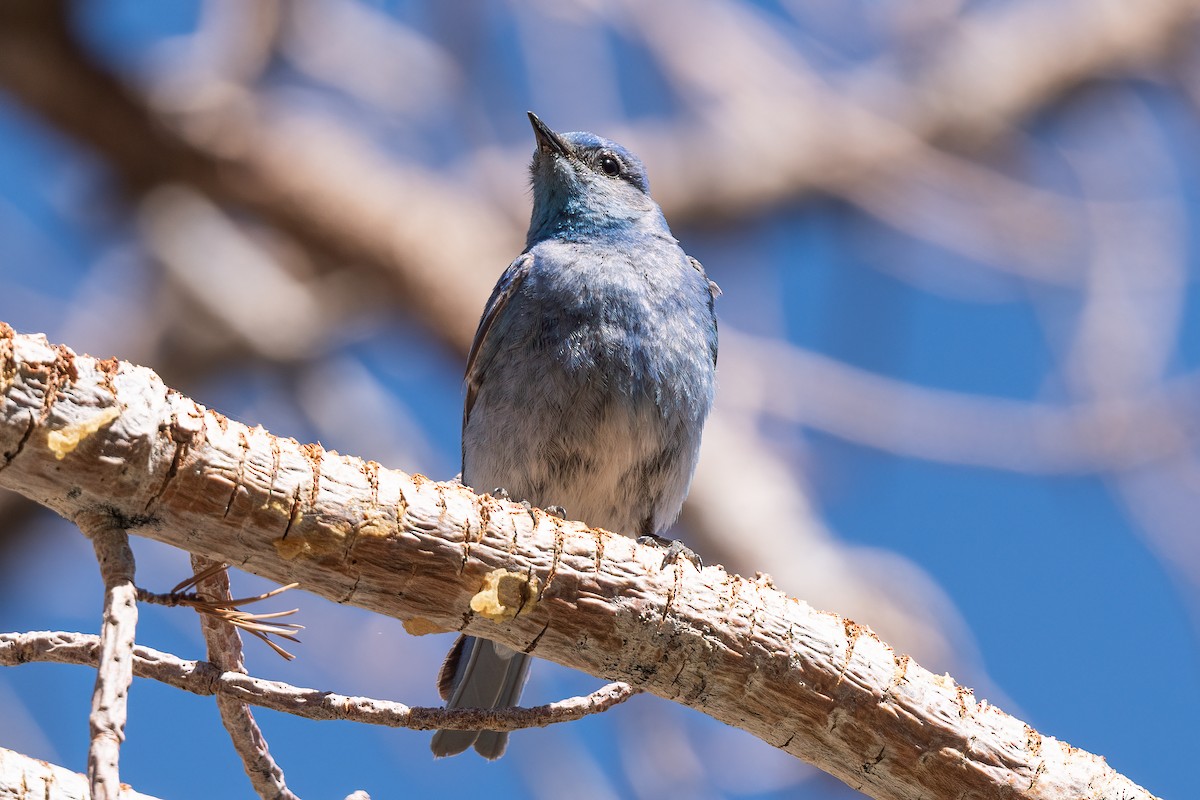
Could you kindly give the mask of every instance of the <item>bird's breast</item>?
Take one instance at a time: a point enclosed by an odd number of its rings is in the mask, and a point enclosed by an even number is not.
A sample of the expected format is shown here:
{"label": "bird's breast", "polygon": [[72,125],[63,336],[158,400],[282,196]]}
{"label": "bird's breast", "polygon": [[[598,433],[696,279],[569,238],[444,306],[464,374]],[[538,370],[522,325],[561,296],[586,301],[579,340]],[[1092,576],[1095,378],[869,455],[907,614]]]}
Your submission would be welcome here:
{"label": "bird's breast", "polygon": [[619,251],[564,243],[534,250],[535,263],[517,295],[510,301],[500,324],[504,343],[490,363],[464,430],[464,480],[477,488],[505,487],[514,496],[538,504],[555,503],[590,523],[629,533],[658,531],[674,519],[687,488],[698,451],[700,432],[713,394],[712,322],[707,283],[671,240],[672,247],[625,248]]}

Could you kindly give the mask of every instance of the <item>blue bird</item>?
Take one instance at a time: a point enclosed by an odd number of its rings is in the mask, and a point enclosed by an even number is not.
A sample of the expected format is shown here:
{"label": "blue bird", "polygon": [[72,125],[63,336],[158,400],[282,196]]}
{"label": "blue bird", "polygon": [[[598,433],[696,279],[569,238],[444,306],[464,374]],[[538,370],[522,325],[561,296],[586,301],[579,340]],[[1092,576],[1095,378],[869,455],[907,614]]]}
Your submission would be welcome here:
{"label": "blue bird", "polygon": [[[658,536],[676,520],[692,479],[704,424],[713,400],[717,356],[716,287],[672,235],[658,205],[651,199],[642,161],[620,145],[585,131],[558,134],[529,112],[537,144],[532,162],[533,210],[524,250],[500,277],[485,308],[466,364],[462,482],[482,491],[501,486],[513,498],[541,507],[557,506],[591,525],[666,542]],[[449,707],[501,708],[516,705],[528,673],[530,656],[484,639],[461,636],[443,664],[438,686]],[[507,732],[440,730],[430,744],[436,757],[457,754],[472,746],[486,759],[498,759],[507,747]]]}

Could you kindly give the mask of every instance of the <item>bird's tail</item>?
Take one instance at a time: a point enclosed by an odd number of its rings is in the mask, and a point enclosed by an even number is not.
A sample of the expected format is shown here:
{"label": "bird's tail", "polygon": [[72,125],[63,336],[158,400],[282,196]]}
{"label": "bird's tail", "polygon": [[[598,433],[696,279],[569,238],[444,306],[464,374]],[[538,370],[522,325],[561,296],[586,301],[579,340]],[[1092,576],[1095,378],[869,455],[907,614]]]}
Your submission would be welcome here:
{"label": "bird's tail", "polygon": [[[448,655],[439,675],[439,690],[448,708],[501,708],[517,705],[528,674],[530,656],[484,639],[460,636]],[[438,730],[431,741],[431,749],[436,757],[453,756],[473,745],[478,753],[489,760],[495,760],[504,754],[509,733],[492,731]]]}

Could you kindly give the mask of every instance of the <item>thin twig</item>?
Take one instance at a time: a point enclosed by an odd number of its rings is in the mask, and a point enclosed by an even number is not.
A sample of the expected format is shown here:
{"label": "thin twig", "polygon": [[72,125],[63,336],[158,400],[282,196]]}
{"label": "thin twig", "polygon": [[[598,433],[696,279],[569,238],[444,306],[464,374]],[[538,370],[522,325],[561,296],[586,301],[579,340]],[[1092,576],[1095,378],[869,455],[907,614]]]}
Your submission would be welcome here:
{"label": "thin twig", "polygon": [[133,673],[132,655],[137,621],[136,590],[134,583],[135,563],[126,532],[109,514],[98,512],[78,514],[76,521],[83,532],[92,540],[105,588],[103,619],[97,650],[97,676],[92,698],[88,763],[88,775],[91,797],[95,800],[117,800],[120,796],[119,758],[127,711],[127,696]]}
{"label": "thin twig", "polygon": [[[253,677],[237,672],[223,672],[210,662],[186,660],[139,644],[133,649],[133,671],[136,676],[158,681],[195,694],[226,696],[254,705],[314,720],[338,720],[417,730],[452,729],[459,730],[482,729],[508,731],[573,721],[605,711],[641,691],[625,683],[612,682],[589,694],[539,706],[504,709],[447,709],[439,707],[412,707],[398,702],[336,694]],[[100,639],[88,633],[42,632],[0,633],[0,667],[35,662],[84,664],[95,664]]]}
{"label": "thin twig", "polygon": [[[249,708],[243,701],[218,693],[216,700],[222,721],[255,791],[263,799],[292,800],[298,797],[287,788],[284,772],[271,755],[266,741]],[[235,626],[202,609],[197,607],[207,647],[209,661],[224,672],[245,673],[242,642]],[[228,575],[224,564],[193,554],[190,559],[196,574],[188,584],[195,584],[198,593],[219,603],[230,604],[236,603],[231,596]],[[255,632],[269,644],[265,633]]]}

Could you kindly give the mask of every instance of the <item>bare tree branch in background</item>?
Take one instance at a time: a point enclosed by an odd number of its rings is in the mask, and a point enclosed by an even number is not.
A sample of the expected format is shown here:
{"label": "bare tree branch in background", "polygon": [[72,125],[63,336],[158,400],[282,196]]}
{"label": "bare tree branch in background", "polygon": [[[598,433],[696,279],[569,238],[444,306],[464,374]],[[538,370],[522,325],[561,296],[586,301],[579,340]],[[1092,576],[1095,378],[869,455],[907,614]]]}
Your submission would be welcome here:
{"label": "bare tree branch in background", "polygon": [[114,360],[100,361],[7,328],[0,331],[0,451],[6,454],[0,482],[72,518],[106,518],[107,524],[228,562],[278,581],[298,581],[310,592],[402,619],[413,634],[450,629],[480,635],[597,676],[608,676],[702,711],[806,760],[875,798],[905,800],[1003,794],[1015,798],[1057,798],[1095,792],[1149,800],[1153,796],[1107,766],[1103,759],[1036,732],[945,677],[931,674],[851,620],[817,610],[776,590],[765,576],[750,581],[716,567],[697,570],[683,560],[665,567],[660,549],[473,492],[457,483],[438,483],[245,427],[167,389],[152,371]]}
{"label": "bare tree branch in background", "polygon": [[[88,56],[69,35],[56,3],[19,0],[0,10],[6,55],[0,60],[0,83],[48,119],[96,149],[135,187],[185,181],[217,199],[254,212],[335,261],[375,269],[394,285],[397,300],[464,349],[487,286],[479,281],[480,264],[502,264],[516,237],[489,207],[418,168],[377,160],[365,146],[326,126],[292,123],[288,132],[248,113],[182,120],[191,142],[167,133],[164,121]],[[770,118],[726,108],[717,117],[742,121],[736,129],[689,138],[672,133],[658,139],[634,133],[638,146],[656,166],[656,192],[669,216],[685,225],[695,212],[746,215],[764,205],[818,189],[837,191],[849,176],[859,185],[890,178],[911,153],[928,153],[926,141],[998,135],[1031,110],[1099,72],[1146,60],[1163,51],[1196,15],[1191,0],[1159,0],[1130,11],[1126,3],[1107,2],[1101,14],[1088,4],[1045,12],[1041,6],[998,12],[998,18],[963,27],[965,44],[954,42],[924,85],[910,87],[905,96],[927,98],[916,118],[894,124],[820,90],[793,63],[777,77],[804,81],[804,93],[765,105],[793,120],[806,109],[822,110],[805,116],[805,126],[828,126],[802,137],[803,146]],[[690,33],[741,34],[748,28],[742,18],[723,25],[721,14],[701,15],[687,12]],[[640,28],[650,36],[681,22],[683,11],[660,11]],[[992,54],[1014,53],[1001,69],[975,68],[974,46]],[[763,45],[761,26],[745,35],[743,50]],[[1043,32],[1033,53],[1026,47],[1029,29]],[[106,125],[98,130],[92,123],[103,107]],[[739,160],[728,169],[713,165],[720,158]],[[773,131],[771,141],[755,143],[761,131]],[[751,155],[765,162],[760,170],[744,160]],[[471,237],[452,235],[450,219],[457,230],[471,230]],[[715,10],[735,14],[728,4],[716,2]],[[1016,70],[1033,58],[1038,70]],[[967,110],[979,106],[988,110],[972,117]],[[989,102],[985,87],[1002,94]],[[951,99],[933,104],[940,90]],[[446,291],[447,285],[470,291]],[[712,20],[702,31],[694,26]]]}
{"label": "bare tree branch in background", "polygon": [[[418,169],[405,169],[371,156],[356,158],[334,130],[295,125],[269,133],[248,119],[228,120],[214,132],[206,126],[207,141],[193,142],[176,135],[145,103],[83,51],[68,29],[58,1],[18,0],[0,7],[0,83],[33,109],[101,153],[132,188],[143,190],[166,183],[187,183],[215,199],[256,214],[334,262],[358,265],[382,275],[406,310],[436,331],[456,331],[452,342],[465,352],[472,332],[462,312],[481,308],[488,288],[479,283],[476,265],[494,261],[494,254],[513,249],[516,240],[487,208],[468,202],[434,175]],[[453,222],[438,212],[449,207],[458,208]],[[466,294],[446,291],[445,286],[472,287]]]}
{"label": "bare tree branch in background", "polygon": [[[693,217],[740,218],[816,190],[835,193],[893,220],[906,212],[900,204],[886,200],[898,183],[921,185],[939,179],[948,187],[983,183],[994,202],[974,202],[960,224],[1021,232],[1013,242],[991,241],[990,263],[1005,267],[998,253],[1041,264],[1038,275],[1053,282],[1071,278],[1060,258],[1047,263],[1045,250],[1058,254],[1068,212],[1064,200],[1021,186],[938,152],[938,145],[977,146],[1009,133],[1026,115],[1094,77],[1154,62],[1186,36],[1199,8],[1193,0],[1162,0],[1134,5],[1117,0],[1006,4],[959,21],[927,60],[929,65],[907,85],[888,79],[882,70],[866,67],[845,82],[852,91],[828,86],[767,23],[748,9],[724,0],[710,0],[702,6],[680,0],[666,3],[625,3],[625,11],[636,23],[631,32],[644,37],[662,64],[696,96],[704,124],[634,136],[638,152],[655,165],[655,191],[670,219],[686,222]],[[714,69],[708,60],[691,57],[697,52],[722,53],[723,69]],[[938,235],[939,230],[924,224],[922,235]]]}
{"label": "bare tree branch in background", "polygon": [[869,446],[907,456],[952,463],[1035,473],[1081,473],[1131,469],[1192,451],[1200,434],[1186,421],[1200,399],[1200,376],[1192,374],[1140,384],[1106,403],[1089,397],[1073,404],[1030,403],[920,387],[872,373],[780,341],[750,336],[722,327],[723,353],[732,353],[723,374],[722,402],[728,409],[797,422]]}

